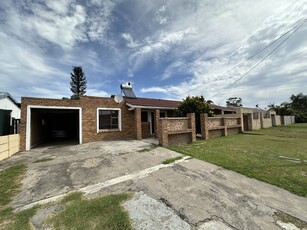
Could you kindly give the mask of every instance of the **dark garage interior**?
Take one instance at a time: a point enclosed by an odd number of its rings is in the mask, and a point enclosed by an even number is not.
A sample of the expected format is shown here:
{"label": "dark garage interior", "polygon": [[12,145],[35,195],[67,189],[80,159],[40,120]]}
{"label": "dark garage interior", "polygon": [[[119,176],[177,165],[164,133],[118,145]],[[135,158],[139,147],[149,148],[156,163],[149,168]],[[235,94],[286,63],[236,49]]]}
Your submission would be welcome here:
{"label": "dark garage interior", "polygon": [[44,145],[71,144],[79,144],[79,110],[69,109],[47,109],[31,108],[31,147],[35,147],[42,144]]}

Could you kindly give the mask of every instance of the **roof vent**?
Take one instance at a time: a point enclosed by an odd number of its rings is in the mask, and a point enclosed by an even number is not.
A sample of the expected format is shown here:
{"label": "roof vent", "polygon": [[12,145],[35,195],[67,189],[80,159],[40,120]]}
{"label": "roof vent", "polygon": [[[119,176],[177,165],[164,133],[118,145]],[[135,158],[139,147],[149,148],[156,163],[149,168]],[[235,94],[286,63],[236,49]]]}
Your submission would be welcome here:
{"label": "roof vent", "polygon": [[129,82],[125,83],[127,84],[121,84],[121,86],[120,87],[125,96],[125,97],[132,98],[136,98],[135,94],[134,93],[132,88],[133,88],[131,83]]}

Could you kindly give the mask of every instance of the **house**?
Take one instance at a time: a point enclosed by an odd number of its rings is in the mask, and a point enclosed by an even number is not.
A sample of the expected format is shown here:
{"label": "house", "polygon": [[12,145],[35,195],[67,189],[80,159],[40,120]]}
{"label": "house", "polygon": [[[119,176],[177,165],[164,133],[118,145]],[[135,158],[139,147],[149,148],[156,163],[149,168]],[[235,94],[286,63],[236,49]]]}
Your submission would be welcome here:
{"label": "house", "polygon": [[140,139],[155,135],[157,132],[157,118],[162,117],[173,116],[173,110],[177,107],[178,101],[146,98],[136,98],[130,85],[127,87],[123,84],[121,88],[126,96],[115,95],[109,98],[103,97],[83,96],[78,100],[22,97],[21,102],[21,119],[20,150],[29,150],[33,147],[39,144],[51,141],[62,140],[74,141],[78,143],[84,143],[103,140],[130,139]]}
{"label": "house", "polygon": [[20,107],[20,103],[17,102],[9,93],[5,92],[0,92],[0,135],[6,135],[16,133],[20,132],[19,131],[19,124],[21,112]]}
{"label": "house", "polygon": [[242,131],[256,130],[277,126],[282,124],[282,117],[276,114],[277,113],[273,110],[265,110],[258,108],[237,107],[237,108],[233,107],[231,107],[236,109],[238,114],[240,114],[241,118],[242,123],[243,121]]}
{"label": "house", "polygon": [[[121,84],[121,89],[124,95],[114,95],[108,98],[106,97],[81,96],[79,100],[22,97],[21,104],[21,119],[20,150],[29,150],[39,144],[54,141],[73,141],[80,144],[94,141],[124,139],[135,139],[139,140],[143,138],[156,137],[159,132],[159,118],[174,116],[174,110],[177,108],[179,101],[148,98],[140,98],[135,96],[131,84]],[[232,113],[236,111],[230,108],[216,106],[215,110],[221,113]]]}

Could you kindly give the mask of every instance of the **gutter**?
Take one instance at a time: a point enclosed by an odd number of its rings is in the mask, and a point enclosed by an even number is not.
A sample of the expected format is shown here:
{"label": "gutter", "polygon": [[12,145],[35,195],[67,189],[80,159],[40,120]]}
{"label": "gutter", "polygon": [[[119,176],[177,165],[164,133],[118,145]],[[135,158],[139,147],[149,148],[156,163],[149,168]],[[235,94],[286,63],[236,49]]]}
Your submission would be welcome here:
{"label": "gutter", "polygon": [[176,108],[172,107],[161,107],[147,106],[143,106],[133,105],[129,103],[126,102],[126,105],[130,107],[131,109],[132,110],[136,108],[151,109],[160,109],[164,110],[163,109],[173,110]]}

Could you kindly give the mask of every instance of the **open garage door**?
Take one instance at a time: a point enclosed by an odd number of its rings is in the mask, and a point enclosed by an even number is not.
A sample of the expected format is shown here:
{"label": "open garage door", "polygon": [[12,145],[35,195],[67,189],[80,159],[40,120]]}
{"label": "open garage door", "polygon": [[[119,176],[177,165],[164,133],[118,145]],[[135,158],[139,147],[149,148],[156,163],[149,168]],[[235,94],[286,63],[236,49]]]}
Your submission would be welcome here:
{"label": "open garage door", "polygon": [[41,145],[71,144],[75,144],[82,143],[81,130],[81,109],[79,108],[38,107],[37,107],[36,106],[28,108],[27,131],[27,150],[36,146]]}

